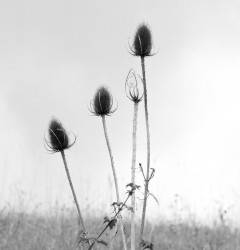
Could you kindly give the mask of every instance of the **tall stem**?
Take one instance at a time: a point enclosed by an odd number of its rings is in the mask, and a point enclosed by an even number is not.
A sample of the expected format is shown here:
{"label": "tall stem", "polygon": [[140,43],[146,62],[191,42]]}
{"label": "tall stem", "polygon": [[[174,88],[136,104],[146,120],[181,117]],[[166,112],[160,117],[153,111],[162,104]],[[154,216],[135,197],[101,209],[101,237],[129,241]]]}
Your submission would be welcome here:
{"label": "tall stem", "polygon": [[143,205],[142,218],[140,236],[140,243],[143,238],[144,229],[146,213],[147,200],[148,190],[149,179],[150,165],[150,136],[149,123],[148,116],[147,97],[146,76],[145,75],[145,66],[144,57],[141,57],[142,74],[143,78],[144,96],[145,117],[146,124],[147,142],[147,170],[145,182],[144,202]]}
{"label": "tall stem", "polygon": [[78,203],[74,188],[71,180],[70,174],[68,168],[66,159],[65,154],[63,149],[61,152],[61,153],[65,168],[67,176],[71,189],[72,193],[74,198],[75,204],[77,208],[79,219],[80,224],[82,227],[83,232],[86,232],[84,224],[82,215],[80,210],[79,203]]}
{"label": "tall stem", "polygon": [[[136,156],[136,141],[137,123],[138,106],[138,102],[134,102],[134,108],[133,121],[133,125],[132,144],[132,158],[131,181],[134,186],[135,184],[135,174]],[[135,250],[135,240],[136,236],[135,233],[136,229],[135,222],[135,191],[134,191],[131,197],[131,204],[132,208],[131,217],[131,250]]]}
{"label": "tall stem", "polygon": [[[119,203],[120,201],[119,190],[117,177],[115,168],[114,164],[114,160],[113,157],[109,140],[106,126],[105,115],[103,115],[102,118],[103,127],[106,141],[109,153],[111,164],[114,180],[115,184],[116,194],[117,202]],[[125,250],[127,250],[126,240],[125,237],[123,225],[121,220],[120,220],[122,236],[123,244]]]}

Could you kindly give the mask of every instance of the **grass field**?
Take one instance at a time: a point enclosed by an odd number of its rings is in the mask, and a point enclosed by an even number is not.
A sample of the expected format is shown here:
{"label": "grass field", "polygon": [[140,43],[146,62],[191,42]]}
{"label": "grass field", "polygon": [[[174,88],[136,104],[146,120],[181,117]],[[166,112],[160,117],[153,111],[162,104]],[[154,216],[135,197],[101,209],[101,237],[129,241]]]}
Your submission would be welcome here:
{"label": "grass field", "polygon": [[[77,249],[78,230],[78,226],[76,222],[76,214],[71,210],[57,210],[47,215],[28,214],[23,212],[3,211],[0,215],[0,250],[73,250]],[[146,232],[146,239],[150,241],[154,244],[154,249],[161,250],[198,250],[202,249],[207,250],[236,250],[240,249],[240,229],[232,229],[223,223],[217,224],[213,227],[209,227],[193,223],[159,223],[160,224],[153,226],[147,223]],[[103,218],[99,218],[89,217],[87,220],[85,219],[88,230],[93,232],[91,235],[96,236],[103,227]],[[111,249],[118,250],[122,249],[120,237],[119,233],[114,237],[105,235],[103,239],[109,242],[108,247],[101,246],[97,249]],[[130,228],[129,224],[125,223],[126,234],[129,236]],[[128,239],[128,244],[130,243]]]}

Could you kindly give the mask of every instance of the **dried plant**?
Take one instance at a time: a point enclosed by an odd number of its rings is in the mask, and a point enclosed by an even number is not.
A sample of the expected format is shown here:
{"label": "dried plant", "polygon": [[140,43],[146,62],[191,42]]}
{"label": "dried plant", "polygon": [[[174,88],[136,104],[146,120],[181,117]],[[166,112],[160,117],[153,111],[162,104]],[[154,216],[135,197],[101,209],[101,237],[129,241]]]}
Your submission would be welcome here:
{"label": "dried plant", "polygon": [[49,152],[52,153],[60,152],[62,157],[65,169],[70,186],[74,199],[78,214],[79,219],[79,223],[81,227],[82,232],[85,236],[86,232],[86,231],[83,219],[80,208],[72,182],[68,167],[64,150],[68,149],[72,146],[73,146],[76,140],[76,136],[74,134],[74,140],[71,144],[70,142],[69,135],[63,127],[61,123],[61,122],[54,118],[50,122],[48,130],[49,141],[45,138],[46,147]]}
{"label": "dried plant", "polygon": [[[127,95],[128,98],[134,103],[133,122],[132,143],[132,155],[131,176],[131,182],[134,186],[135,184],[135,179],[136,161],[137,137],[137,125],[138,107],[139,103],[142,99],[143,95],[141,93],[140,95],[139,84],[139,80],[142,81],[140,77],[136,75],[134,71],[131,69],[128,74],[127,77],[125,84],[125,91]],[[131,213],[131,250],[135,250],[136,233],[135,216],[136,204],[135,195],[135,191],[132,195],[131,200],[131,208],[132,206]]]}
{"label": "dried plant", "polygon": [[69,147],[73,146],[76,140],[76,138],[74,135],[74,140],[70,145],[69,135],[63,127],[61,123],[61,122],[54,118],[50,122],[48,130],[49,140],[49,141],[45,139],[46,144],[47,146],[47,150],[51,153],[61,152],[65,150],[71,148]]}
{"label": "dried plant", "polygon": [[[131,189],[127,191],[127,196],[124,202],[121,202],[119,192],[118,180],[106,124],[106,116],[110,116],[115,112],[117,108],[113,108],[113,98],[108,88],[104,86],[98,88],[91,103],[90,110],[93,115],[101,117],[106,142],[109,154],[116,192],[116,201],[112,205],[114,209],[114,216],[110,218],[105,216],[104,220],[105,226],[96,238],[87,234],[84,224],[83,219],[70,175],[65,155],[65,151],[74,145],[76,138],[75,134],[72,144],[70,141],[69,135],[66,131],[59,120],[53,118],[50,123],[48,130],[48,134],[49,140],[45,139],[46,147],[49,152],[52,153],[60,152],[62,157],[65,169],[74,199],[78,214],[81,231],[78,238],[79,247],[84,243],[88,243],[88,250],[92,249],[99,244],[107,246],[107,242],[101,239],[101,237],[107,229],[111,230],[116,227],[119,221],[120,223],[121,233],[123,245],[123,249],[127,250],[126,235],[125,237],[124,227],[121,218],[121,211],[125,208],[131,211],[131,250],[136,250],[136,227],[135,216],[136,204],[135,191],[141,187],[136,184],[135,178],[136,174],[136,161],[137,139],[137,121],[139,104],[143,98],[144,100],[145,120],[146,124],[147,144],[147,164],[146,175],[140,163],[139,166],[143,175],[144,181],[144,192],[143,207],[141,223],[140,234],[139,249],[153,249],[153,244],[143,239],[147,202],[148,195],[152,195],[156,201],[156,197],[149,192],[149,181],[153,178],[155,171],[154,169],[150,168],[150,136],[147,93],[145,62],[145,58],[153,55],[152,51],[153,45],[151,32],[148,26],[144,22],[138,26],[138,27],[134,36],[132,46],[130,46],[131,54],[135,56],[139,56],[141,60],[142,76],[136,75],[134,71],[130,69],[125,82],[125,90],[127,97],[134,103],[133,114],[132,149],[131,182],[126,187]],[[127,206],[127,202],[131,196],[131,206]]]}
{"label": "dried plant", "polygon": [[96,92],[92,102],[91,103],[91,110],[90,110],[94,115],[103,117],[108,116],[109,116],[117,110],[115,109],[117,108],[113,109],[113,99],[111,94],[107,87],[103,86],[100,86]]}
{"label": "dried plant", "polygon": [[148,192],[149,179],[150,167],[150,135],[149,120],[148,109],[147,88],[146,82],[145,63],[145,57],[153,55],[152,52],[152,39],[151,32],[147,25],[143,23],[143,24],[139,25],[135,34],[133,44],[131,48],[133,55],[141,57],[142,77],[143,81],[144,97],[145,119],[146,124],[147,142],[147,168],[145,182],[144,200],[143,205],[142,217],[140,235],[140,242],[142,242],[143,238],[144,229],[146,213],[147,202]]}
{"label": "dried plant", "polygon": [[[106,87],[102,86],[103,87],[98,88],[91,103],[91,110],[90,110],[94,115],[99,116],[103,119],[102,120],[103,128],[107,146],[109,153],[114,180],[116,193],[117,202],[119,203],[120,201],[119,188],[118,184],[118,180],[115,167],[114,160],[112,152],[108,135],[105,117],[110,115],[116,111],[116,107],[114,110],[113,107],[113,100],[112,96],[110,92]],[[121,227],[122,237],[124,248],[126,250],[127,250],[127,248],[124,230],[124,229],[122,224],[120,220]]]}
{"label": "dried plant", "polygon": [[152,56],[152,46],[153,48],[152,41],[152,37],[151,32],[147,24],[143,23],[139,25],[135,34],[134,37],[133,45],[130,47],[132,54],[132,55],[137,56],[144,57],[148,56]]}

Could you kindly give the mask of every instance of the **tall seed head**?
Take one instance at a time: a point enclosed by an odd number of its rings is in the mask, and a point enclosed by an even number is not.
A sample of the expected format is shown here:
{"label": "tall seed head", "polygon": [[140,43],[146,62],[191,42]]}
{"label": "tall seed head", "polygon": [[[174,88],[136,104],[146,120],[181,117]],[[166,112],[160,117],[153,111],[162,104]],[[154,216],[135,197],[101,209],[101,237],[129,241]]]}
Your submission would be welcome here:
{"label": "tall seed head", "polygon": [[49,140],[48,142],[45,138],[45,141],[49,149],[48,150],[53,153],[58,152],[60,152],[69,148],[75,143],[76,139],[76,136],[74,141],[71,145],[70,142],[69,137],[67,132],[66,131],[63,127],[61,123],[61,122],[54,118],[50,122],[48,130]]}
{"label": "tall seed head", "polygon": [[152,44],[152,39],[151,32],[147,25],[143,23],[139,25],[139,26],[134,37],[134,43],[133,41],[132,51],[135,56],[145,57],[146,56],[151,56]]}
{"label": "tall seed head", "polygon": [[106,87],[102,86],[96,91],[96,92],[93,100],[91,104],[92,104],[91,112],[95,115],[98,116],[110,115],[117,109],[112,110],[113,105],[113,101],[112,96],[108,89]]}

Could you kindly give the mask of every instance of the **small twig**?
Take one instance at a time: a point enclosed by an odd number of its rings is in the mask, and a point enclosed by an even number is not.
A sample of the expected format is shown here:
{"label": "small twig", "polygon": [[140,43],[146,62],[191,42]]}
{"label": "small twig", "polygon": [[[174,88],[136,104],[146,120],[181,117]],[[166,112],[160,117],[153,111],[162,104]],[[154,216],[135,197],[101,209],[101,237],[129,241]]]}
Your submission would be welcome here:
{"label": "small twig", "polygon": [[[90,246],[88,249],[88,250],[92,249],[95,244],[107,229],[112,223],[116,223],[116,219],[117,217],[126,205],[126,203],[131,195],[132,194],[129,190],[128,195],[124,202],[122,203],[121,204],[118,210],[113,217],[109,220],[105,220],[107,219],[104,220],[109,222],[107,224],[101,232],[95,239],[95,240]],[[118,202],[117,204],[119,204]]]}
{"label": "small twig", "polygon": [[139,163],[139,167],[141,172],[143,176],[144,182],[146,179],[142,166],[141,163]]}
{"label": "small twig", "polygon": [[[159,206],[159,203],[156,197],[151,193],[150,192],[148,188],[147,190],[147,197],[149,197],[149,195],[153,197]],[[155,173],[155,169],[153,168],[151,168],[151,171],[150,176],[148,180],[148,182],[154,177]],[[139,167],[142,174],[143,174],[144,181],[146,184],[146,181],[143,169],[141,165],[141,163],[139,163]]]}

